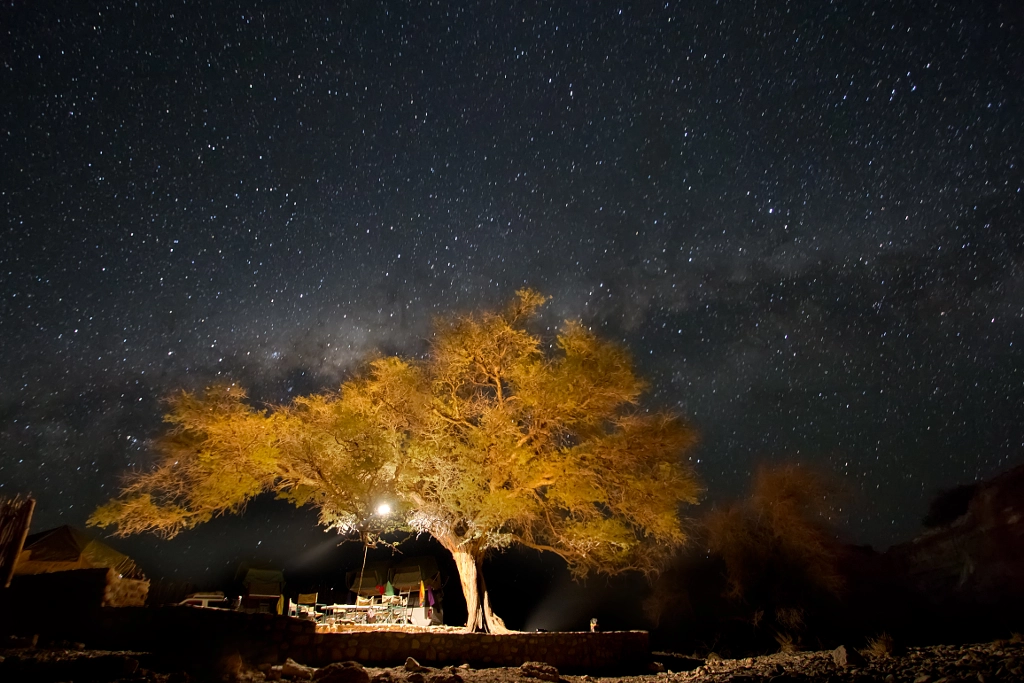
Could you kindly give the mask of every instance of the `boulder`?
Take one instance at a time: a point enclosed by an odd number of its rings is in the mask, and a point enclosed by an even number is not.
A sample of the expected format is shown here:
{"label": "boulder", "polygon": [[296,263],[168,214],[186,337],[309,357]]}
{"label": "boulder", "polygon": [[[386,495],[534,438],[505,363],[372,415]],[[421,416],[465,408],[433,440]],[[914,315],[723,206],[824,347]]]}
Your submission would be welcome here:
{"label": "boulder", "polygon": [[523,676],[556,683],[561,680],[558,669],[551,665],[543,662],[525,662],[520,667],[520,671]]}
{"label": "boulder", "polygon": [[281,666],[280,672],[283,677],[295,680],[311,680],[316,669],[302,665],[290,658],[289,658]]}
{"label": "boulder", "polygon": [[243,663],[240,654],[236,651],[232,651],[222,656],[215,664],[215,674],[222,678],[237,678],[242,669]]}
{"label": "boulder", "polygon": [[335,662],[316,670],[311,679],[317,683],[370,683],[370,677],[360,663],[352,661],[346,661],[344,662]]}
{"label": "boulder", "polygon": [[417,660],[410,656],[409,658],[408,656],[404,665],[404,669],[409,672],[424,672],[430,669],[420,664]]}
{"label": "boulder", "polygon": [[848,648],[844,645],[840,645],[836,649],[832,651],[832,659],[836,666],[842,668],[863,666],[865,662],[864,658],[852,648]]}
{"label": "boulder", "polygon": [[427,679],[427,683],[463,683],[463,679],[457,674],[449,672],[441,672],[431,676]]}

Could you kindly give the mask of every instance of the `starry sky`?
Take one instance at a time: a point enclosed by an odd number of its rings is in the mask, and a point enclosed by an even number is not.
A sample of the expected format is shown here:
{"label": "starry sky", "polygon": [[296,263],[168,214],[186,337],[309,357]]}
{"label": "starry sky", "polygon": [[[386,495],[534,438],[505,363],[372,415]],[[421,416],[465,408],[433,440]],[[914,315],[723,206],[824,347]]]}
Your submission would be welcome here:
{"label": "starry sky", "polygon": [[[1024,13],[1019,2],[752,1],[589,2],[74,2],[8,0],[0,9],[0,471],[0,495],[31,492],[38,500],[34,529],[83,523],[94,506],[114,493],[121,472],[150,463],[146,442],[160,430],[161,397],[218,380],[240,382],[259,400],[281,401],[300,393],[335,387],[370,352],[421,354],[433,316],[499,304],[524,285],[549,294],[543,326],[577,317],[628,346],[651,385],[648,405],[673,407],[692,421],[703,439],[691,455],[711,504],[742,493],[757,463],[796,458],[834,474],[848,493],[834,504],[834,521],[844,538],[881,547],[916,535],[928,502],[938,491],[1024,464],[1024,133]],[[333,547],[307,513],[260,501],[241,520],[221,520],[162,546],[150,538],[129,540],[131,551],[178,576],[203,576],[240,559],[315,556]]]}

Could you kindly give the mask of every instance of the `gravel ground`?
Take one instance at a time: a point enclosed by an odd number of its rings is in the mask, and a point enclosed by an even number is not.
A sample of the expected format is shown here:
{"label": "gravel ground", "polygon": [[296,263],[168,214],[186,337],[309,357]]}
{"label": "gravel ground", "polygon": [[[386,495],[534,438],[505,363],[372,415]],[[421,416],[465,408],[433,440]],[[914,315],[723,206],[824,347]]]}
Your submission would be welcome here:
{"label": "gravel ground", "polygon": [[[724,682],[747,683],[795,681],[945,683],[957,681],[1002,682],[1024,681],[1024,639],[1017,636],[1010,640],[968,645],[910,648],[903,652],[869,656],[842,647],[834,651],[783,653],[743,659],[722,659],[712,655],[703,661],[672,655],[661,656],[663,671],[655,663],[650,674],[616,677],[565,675],[542,663],[531,663],[515,668],[475,669],[467,667],[430,668],[411,661],[398,668],[364,668],[351,662],[315,669],[289,662],[284,665],[244,671],[238,662],[226,662],[226,680],[245,682],[313,680],[319,683],[529,683],[537,681],[561,681],[565,683],[717,683]],[[145,653],[94,651],[71,648],[12,647],[0,652],[0,679],[6,683],[55,683],[61,681],[88,681],[148,683],[187,683],[198,679],[183,672],[162,672],[145,669]],[[693,669],[673,672],[673,666]]]}

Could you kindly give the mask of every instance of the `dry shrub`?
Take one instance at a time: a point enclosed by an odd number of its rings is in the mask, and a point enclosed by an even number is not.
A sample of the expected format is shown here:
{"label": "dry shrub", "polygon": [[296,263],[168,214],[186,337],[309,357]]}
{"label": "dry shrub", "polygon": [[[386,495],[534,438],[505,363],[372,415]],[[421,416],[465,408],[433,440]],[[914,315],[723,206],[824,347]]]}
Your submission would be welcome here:
{"label": "dry shrub", "polygon": [[830,503],[838,494],[837,488],[820,472],[793,464],[785,464],[771,468],[762,467],[756,472],[750,505],[764,521],[768,535],[777,552],[792,560],[799,562],[805,576],[815,587],[832,594],[839,594],[844,584],[837,566],[837,554],[834,541],[828,535],[824,521],[829,511]]}
{"label": "dry shrub", "polygon": [[779,652],[785,654],[792,654],[802,650],[802,644],[800,638],[788,632],[784,632],[780,631],[775,633],[775,639],[779,646]]}
{"label": "dry shrub", "polygon": [[726,563],[729,585],[728,597],[741,598],[755,581],[758,571],[768,560],[771,551],[761,539],[761,530],[754,522],[747,507],[740,505],[733,505],[720,509],[712,510],[706,517],[709,547],[712,552],[720,556]]}
{"label": "dry shrub", "polygon": [[781,626],[794,630],[800,630],[804,625],[804,610],[800,608],[786,607],[780,607],[775,610],[775,616],[776,622]]}
{"label": "dry shrub", "polygon": [[866,648],[862,652],[867,656],[878,658],[885,658],[890,657],[894,654],[895,646],[893,637],[884,631],[879,636],[869,639]]}

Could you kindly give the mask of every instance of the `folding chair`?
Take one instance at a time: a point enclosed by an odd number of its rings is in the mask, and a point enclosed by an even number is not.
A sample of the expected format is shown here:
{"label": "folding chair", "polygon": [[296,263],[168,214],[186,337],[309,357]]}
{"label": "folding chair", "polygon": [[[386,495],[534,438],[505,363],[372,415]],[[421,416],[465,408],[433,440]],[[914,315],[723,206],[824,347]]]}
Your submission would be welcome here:
{"label": "folding chair", "polygon": [[384,623],[392,624],[403,623],[405,614],[404,603],[402,596],[398,595],[382,596],[382,606],[384,610],[383,614],[384,618]]}
{"label": "folding chair", "polygon": [[297,601],[298,616],[309,619],[317,623],[321,616],[316,610],[317,593],[309,594],[298,594]]}

